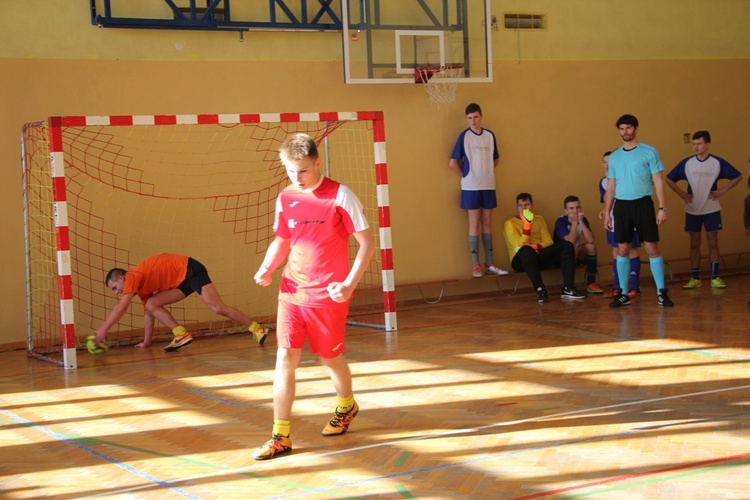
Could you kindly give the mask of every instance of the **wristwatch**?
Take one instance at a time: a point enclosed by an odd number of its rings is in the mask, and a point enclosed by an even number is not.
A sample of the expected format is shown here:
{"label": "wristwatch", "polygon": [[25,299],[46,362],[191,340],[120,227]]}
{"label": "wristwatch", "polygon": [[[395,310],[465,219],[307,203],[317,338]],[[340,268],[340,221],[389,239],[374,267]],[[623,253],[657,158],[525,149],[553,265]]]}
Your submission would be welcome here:
{"label": "wristwatch", "polygon": [[665,212],[667,211],[667,207],[659,207],[660,212],[661,211],[665,211]]}

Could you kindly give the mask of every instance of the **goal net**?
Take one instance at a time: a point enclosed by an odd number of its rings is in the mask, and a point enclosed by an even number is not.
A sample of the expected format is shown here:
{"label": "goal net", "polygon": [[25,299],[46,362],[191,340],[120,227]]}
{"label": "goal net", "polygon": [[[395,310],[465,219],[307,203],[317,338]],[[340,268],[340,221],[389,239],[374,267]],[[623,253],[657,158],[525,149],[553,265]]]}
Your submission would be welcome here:
{"label": "goal net", "polygon": [[[186,254],[204,263],[224,302],[240,310],[260,324],[271,325],[275,319],[280,268],[275,273],[273,286],[259,287],[252,280],[272,239],[276,195],[288,184],[277,150],[289,133],[308,133],[318,144],[325,174],[350,187],[361,200],[378,248],[354,296],[350,310],[350,323],[396,331],[388,192],[382,112],[72,117],[54,117],[45,122],[25,124],[22,134],[26,244],[28,327],[28,355],[71,368],[77,368],[76,349],[85,346],[85,338],[101,325],[119,298],[104,285],[105,274],[113,267],[128,269],[150,255],[166,252]],[[194,293],[186,299],[170,306],[171,314],[195,336],[237,333],[242,327],[210,311]],[[137,299],[108,336],[113,345],[136,344],[143,337],[143,311]],[[157,325],[154,341],[171,340],[172,334],[162,325]],[[354,257],[356,242],[351,238],[350,259]]]}

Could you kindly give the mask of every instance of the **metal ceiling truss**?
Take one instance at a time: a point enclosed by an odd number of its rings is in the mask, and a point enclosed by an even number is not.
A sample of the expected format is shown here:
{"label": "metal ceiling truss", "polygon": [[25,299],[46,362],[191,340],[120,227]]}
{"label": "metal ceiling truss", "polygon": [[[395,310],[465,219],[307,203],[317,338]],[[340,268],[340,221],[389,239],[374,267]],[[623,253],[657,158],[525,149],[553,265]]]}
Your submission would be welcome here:
{"label": "metal ceiling truss", "polygon": [[[187,7],[179,7],[174,0],[151,0],[155,3],[164,3],[173,17],[154,18],[140,17],[119,17],[113,11],[112,3],[116,0],[90,0],[91,24],[106,28],[197,30],[218,30],[245,32],[254,30],[325,31],[339,31],[343,29],[341,17],[340,1],[345,1],[356,5],[362,15],[359,22],[348,22],[350,29],[429,29],[433,27],[451,30],[460,30],[464,28],[463,23],[466,0],[443,0],[440,16],[436,16],[423,0],[414,0],[424,11],[426,23],[418,25],[385,25],[380,22],[380,0],[268,0],[268,19],[259,20],[233,20],[230,0],[183,0],[179,3]],[[449,25],[447,13],[449,6],[454,1],[459,18],[457,25]],[[103,12],[97,11],[97,3],[102,7]],[[123,6],[129,0],[119,0]],[[372,17],[365,13],[372,12]]]}
{"label": "metal ceiling truss", "polygon": [[[338,5],[338,0],[293,0],[297,16],[293,11],[288,0],[268,0],[269,12],[268,18],[263,20],[236,20],[232,18],[231,0],[191,0],[179,2],[187,7],[180,7],[172,0],[152,0],[156,3],[163,2],[171,12],[172,18],[151,18],[119,17],[112,11],[113,0],[90,0],[91,24],[106,28],[153,29],[195,30],[219,30],[245,32],[252,30],[297,30],[320,31],[338,31],[342,29],[340,15],[330,6],[335,1]],[[103,13],[97,12],[97,2],[102,5]]]}

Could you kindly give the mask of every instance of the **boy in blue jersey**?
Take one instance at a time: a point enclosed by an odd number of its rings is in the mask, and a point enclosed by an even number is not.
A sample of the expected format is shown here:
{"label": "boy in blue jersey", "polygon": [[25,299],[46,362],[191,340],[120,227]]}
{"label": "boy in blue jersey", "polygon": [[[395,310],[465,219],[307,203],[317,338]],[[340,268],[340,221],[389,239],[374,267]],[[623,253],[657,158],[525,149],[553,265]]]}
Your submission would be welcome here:
{"label": "boy in blue jersey", "polygon": [[597,294],[602,294],[603,290],[596,282],[598,262],[596,248],[590,224],[582,211],[580,199],[576,196],[570,195],[564,199],[565,214],[558,218],[555,224],[553,236],[553,241],[560,241],[565,240],[571,242],[575,249],[576,265],[586,265],[586,281],[588,293]]}
{"label": "boy in blue jersey", "polygon": [[[621,291],[610,304],[610,308],[631,305],[627,287],[630,273],[630,260],[629,255],[632,241],[636,230],[649,257],[650,269],[656,285],[658,306],[673,308],[674,304],[667,294],[664,275],[664,262],[658,245],[659,239],[658,225],[666,222],[668,218],[664,190],[663,167],[658,151],[654,148],[637,140],[639,122],[635,116],[627,114],[617,119],[616,126],[624,144],[610,154],[607,190],[605,196],[604,223],[605,229],[613,230],[618,247],[617,267]],[[651,196],[656,192],[659,208],[656,213]]]}
{"label": "boy in blue jersey", "polygon": [[[499,268],[494,264],[492,242],[491,219],[492,212],[497,206],[494,171],[499,161],[499,154],[494,134],[490,130],[482,128],[482,112],[479,104],[473,103],[468,105],[465,111],[469,127],[460,134],[449,161],[449,167],[461,177],[461,200],[460,207],[468,211],[469,225],[469,240],[473,263],[472,275],[477,278],[485,274],[504,275],[509,273]],[[485,252],[485,266],[483,270],[479,264],[479,232],[481,224],[482,240]]]}
{"label": "boy in blue jersey", "polygon": [[[695,155],[682,160],[666,175],[666,183],[685,203],[686,218],[685,230],[690,236],[691,279],[682,288],[691,289],[700,287],[701,229],[705,227],[709,253],[712,288],[726,288],[725,284],[719,275],[720,254],[718,244],[718,232],[722,229],[721,208],[718,199],[739,183],[742,177],[741,173],[725,160],[709,153],[711,139],[709,131],[698,131],[692,135],[692,145]],[[676,183],[684,180],[687,184],[687,191],[683,191]],[[722,179],[730,180],[722,188],[718,188],[717,182]]]}

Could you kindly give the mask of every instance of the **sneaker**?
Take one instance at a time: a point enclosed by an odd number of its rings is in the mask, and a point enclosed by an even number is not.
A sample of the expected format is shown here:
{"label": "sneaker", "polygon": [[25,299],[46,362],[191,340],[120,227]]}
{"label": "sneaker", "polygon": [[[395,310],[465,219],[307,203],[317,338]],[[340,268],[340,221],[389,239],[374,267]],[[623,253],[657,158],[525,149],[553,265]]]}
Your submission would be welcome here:
{"label": "sneaker", "polygon": [[667,295],[668,289],[661,289],[659,290],[658,301],[658,305],[664,307],[674,307],[674,303],[671,301]]}
{"label": "sneaker", "polygon": [[348,412],[344,413],[334,412],[334,415],[322,431],[323,436],[327,437],[344,434],[348,429],[351,422],[358,413],[359,407],[355,401],[353,408]]}
{"label": "sneaker", "polygon": [[472,272],[472,276],[475,278],[479,278],[483,276],[484,274],[480,266],[479,265],[475,265],[477,266],[474,266]]}
{"label": "sneaker", "polygon": [[184,335],[174,338],[170,344],[163,349],[168,352],[175,351],[192,342],[193,339],[190,333],[185,333]]}
{"label": "sneaker", "polygon": [[257,341],[259,345],[263,346],[268,334],[268,329],[261,326],[256,322],[254,320],[249,327],[249,331],[253,334],[253,338]]}
{"label": "sneaker", "polygon": [[548,294],[547,290],[545,288],[541,287],[537,290],[538,298],[538,302],[541,303],[546,303],[549,301]]}
{"label": "sneaker", "polygon": [[602,288],[596,283],[589,283],[587,289],[588,293],[597,294],[602,294],[604,293]]}
{"label": "sneaker", "polygon": [[252,458],[256,460],[264,460],[269,459],[278,454],[289,452],[292,450],[292,443],[291,438],[278,435],[274,435],[274,436],[257,449],[252,454]]}
{"label": "sneaker", "polygon": [[641,293],[640,289],[630,289],[628,292],[629,299],[630,298],[634,298],[641,295]]}
{"label": "sneaker", "polygon": [[693,289],[701,287],[701,279],[691,278],[683,287],[683,289]]}
{"label": "sneaker", "polygon": [[485,274],[501,275],[505,275],[509,274],[508,271],[499,268],[493,264],[492,264],[485,267]]}
{"label": "sneaker", "polygon": [[631,303],[629,295],[619,293],[609,305],[610,308],[616,308],[630,305]]}
{"label": "sneaker", "polygon": [[609,291],[605,293],[604,292],[603,298],[613,298],[618,296],[621,292],[621,290],[619,289],[613,289]]}
{"label": "sneaker", "polygon": [[567,300],[572,300],[585,299],[587,295],[574,288],[563,288],[561,298]]}
{"label": "sneaker", "polygon": [[726,284],[724,282],[720,277],[716,277],[711,280],[711,287],[714,288],[726,288]]}

